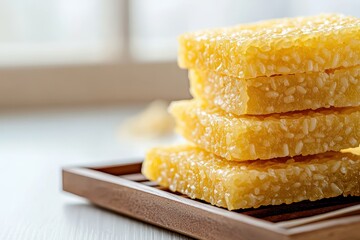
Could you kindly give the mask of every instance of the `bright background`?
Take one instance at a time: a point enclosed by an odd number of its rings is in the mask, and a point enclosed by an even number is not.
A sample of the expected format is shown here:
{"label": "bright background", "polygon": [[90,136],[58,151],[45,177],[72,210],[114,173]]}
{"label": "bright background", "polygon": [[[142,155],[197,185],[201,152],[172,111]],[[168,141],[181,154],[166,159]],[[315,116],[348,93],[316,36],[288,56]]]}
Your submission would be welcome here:
{"label": "bright background", "polygon": [[0,239],[184,239],[180,235],[93,207],[79,198],[61,193],[61,167],[71,165],[103,164],[109,160],[119,162],[142,161],[146,149],[152,146],[177,141],[174,135],[145,139],[123,135],[119,129],[127,119],[145,108],[148,102],[157,99],[171,100],[189,98],[187,72],[178,68],[176,62],[177,36],[185,31],[230,25],[273,18],[336,12],[360,17],[360,1],[342,0],[271,0],[121,0],[0,0],[0,164],[1,168],[0,181],[1,196],[0,201]]}

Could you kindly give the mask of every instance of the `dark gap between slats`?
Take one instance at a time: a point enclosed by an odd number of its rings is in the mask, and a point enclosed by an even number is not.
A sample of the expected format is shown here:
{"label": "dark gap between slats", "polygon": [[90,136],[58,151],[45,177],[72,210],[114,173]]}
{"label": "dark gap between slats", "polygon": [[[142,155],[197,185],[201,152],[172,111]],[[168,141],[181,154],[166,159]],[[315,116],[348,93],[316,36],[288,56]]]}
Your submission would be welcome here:
{"label": "dark gap between slats", "polygon": [[311,216],[332,211],[335,210],[350,206],[355,205],[360,203],[360,197],[338,197],[336,198],[332,198],[315,201],[305,201],[297,203],[293,203],[288,205],[268,206],[261,207],[256,209],[242,209],[234,211],[235,212],[275,222]]}
{"label": "dark gap between slats", "polygon": [[277,215],[261,218],[272,222],[276,222],[290,220],[317,215],[333,211],[358,204],[359,203],[349,203],[347,204],[334,206],[330,206],[322,208],[317,209],[313,209],[305,211],[296,212],[281,214],[282,215]]}

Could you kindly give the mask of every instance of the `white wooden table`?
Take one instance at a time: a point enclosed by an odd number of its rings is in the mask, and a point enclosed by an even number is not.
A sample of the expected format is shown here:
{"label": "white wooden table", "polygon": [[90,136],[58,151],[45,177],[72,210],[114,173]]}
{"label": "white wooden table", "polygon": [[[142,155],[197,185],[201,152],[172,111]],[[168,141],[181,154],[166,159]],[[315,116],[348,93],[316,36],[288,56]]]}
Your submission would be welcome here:
{"label": "white wooden table", "polygon": [[114,108],[45,110],[14,112],[0,112],[0,162],[1,166],[0,181],[1,196],[0,201],[0,240],[15,239],[108,239],[186,239],[184,236],[101,209],[90,204],[85,200],[61,191],[61,167],[72,165],[83,165],[100,163],[104,160],[135,161],[141,159],[146,148],[171,139],[147,140],[126,139],[118,134],[118,127],[122,120],[141,109],[141,106],[126,106]]}

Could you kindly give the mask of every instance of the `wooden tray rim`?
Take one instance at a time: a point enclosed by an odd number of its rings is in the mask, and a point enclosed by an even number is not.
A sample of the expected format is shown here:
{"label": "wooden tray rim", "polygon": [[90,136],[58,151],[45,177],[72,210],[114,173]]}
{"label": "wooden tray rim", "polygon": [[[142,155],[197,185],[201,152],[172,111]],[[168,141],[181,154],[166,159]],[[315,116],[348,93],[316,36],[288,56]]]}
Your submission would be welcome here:
{"label": "wooden tray rim", "polygon": [[[134,189],[149,194],[156,196],[164,197],[169,200],[184,204],[188,206],[197,208],[207,212],[217,214],[229,219],[243,223],[250,226],[254,226],[275,233],[279,234],[285,237],[289,237],[297,235],[327,229],[325,228],[330,228],[344,224],[360,224],[360,215],[340,217],[335,219],[329,219],[318,222],[311,223],[310,225],[298,226],[290,229],[282,227],[280,223],[274,223],[261,219],[230,211],[214,206],[195,201],[192,199],[182,198],[172,193],[151,187],[134,181],[128,180],[119,176],[115,176],[101,171],[100,169],[133,165],[137,166],[143,162],[129,162],[131,163],[115,164],[113,163],[100,165],[98,164],[94,164],[88,167],[86,166],[74,166],[64,167],[62,170],[63,173],[70,173],[89,178],[118,185],[122,187]],[[107,208],[107,206],[103,206],[102,207]],[[153,224],[155,223],[149,222],[149,223]],[[165,226],[159,225],[159,226],[163,227]],[[135,217],[130,215],[129,215],[131,217]]]}

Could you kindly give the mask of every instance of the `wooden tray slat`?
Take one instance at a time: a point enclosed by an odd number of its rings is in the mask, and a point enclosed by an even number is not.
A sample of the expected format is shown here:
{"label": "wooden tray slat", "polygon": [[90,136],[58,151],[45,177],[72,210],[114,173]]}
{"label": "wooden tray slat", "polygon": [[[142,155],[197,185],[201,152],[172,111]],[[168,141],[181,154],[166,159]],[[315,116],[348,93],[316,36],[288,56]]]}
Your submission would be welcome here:
{"label": "wooden tray slat", "polygon": [[122,165],[113,165],[101,167],[79,167],[63,169],[63,190],[87,198],[96,205],[169,229],[197,238],[210,239],[321,239],[326,237],[327,240],[336,239],[360,239],[360,232],[356,230],[360,225],[360,197],[341,197],[321,200],[313,202],[305,201],[288,205],[268,206],[255,209],[248,209],[232,211],[212,206],[201,200],[194,200],[180,193],[175,193],[148,180],[141,174],[141,163]]}
{"label": "wooden tray slat", "polygon": [[144,176],[140,173],[136,173],[134,174],[130,174],[120,175],[122,178],[133,181],[138,182],[148,182],[149,180]]}

